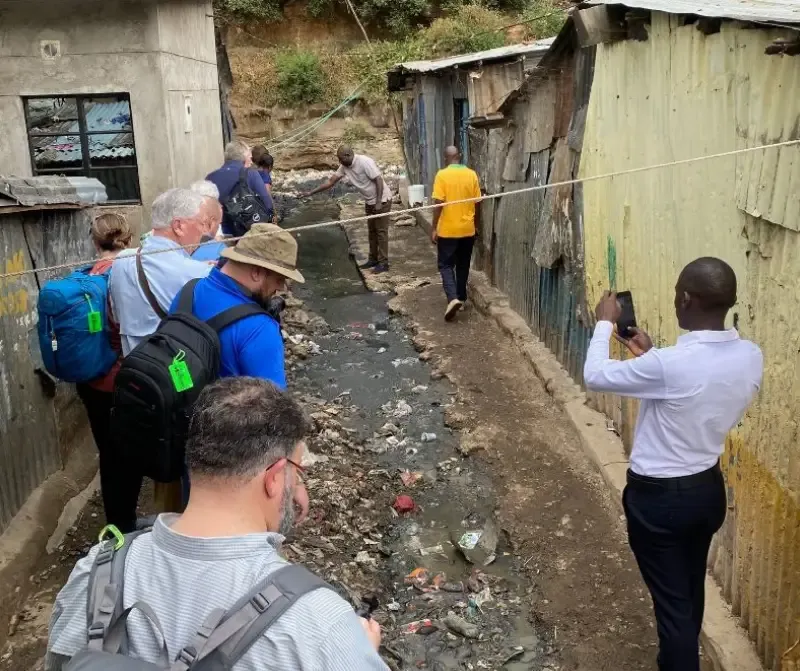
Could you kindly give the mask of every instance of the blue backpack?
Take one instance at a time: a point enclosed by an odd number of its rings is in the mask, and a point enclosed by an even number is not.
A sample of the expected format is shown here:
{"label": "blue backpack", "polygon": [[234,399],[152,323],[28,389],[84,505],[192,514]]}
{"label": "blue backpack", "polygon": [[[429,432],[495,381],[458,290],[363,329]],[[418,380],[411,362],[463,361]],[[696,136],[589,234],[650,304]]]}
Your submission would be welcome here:
{"label": "blue backpack", "polygon": [[49,373],[63,381],[75,383],[87,382],[103,376],[112,368],[118,357],[111,345],[107,311],[109,273],[89,276],[90,266],[73,271],[68,277],[47,281],[40,291],[38,299],[38,332],[40,348],[44,366]]}

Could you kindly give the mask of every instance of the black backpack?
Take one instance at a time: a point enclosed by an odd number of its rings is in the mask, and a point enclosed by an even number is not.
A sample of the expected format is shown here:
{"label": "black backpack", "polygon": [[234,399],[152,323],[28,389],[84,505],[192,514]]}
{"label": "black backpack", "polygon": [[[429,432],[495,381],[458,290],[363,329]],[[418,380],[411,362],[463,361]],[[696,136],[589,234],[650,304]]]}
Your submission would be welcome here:
{"label": "black backpack", "polygon": [[221,349],[218,335],[223,329],[248,316],[267,313],[259,306],[249,303],[231,307],[206,322],[193,315],[194,290],[199,278],[186,283],[179,295],[177,312],[168,315],[155,332],[144,340],[124,358],[115,381],[111,431],[120,456],[147,477],[159,482],[171,482],[180,478],[184,470],[184,449],[192,407],[204,387],[219,377]]}
{"label": "black backpack", "polygon": [[242,168],[237,182],[228,196],[222,201],[223,213],[223,230],[227,230],[232,236],[237,237],[243,236],[256,223],[269,223],[271,216],[261,198],[258,194],[253,192],[248,183],[248,172],[247,168]]}

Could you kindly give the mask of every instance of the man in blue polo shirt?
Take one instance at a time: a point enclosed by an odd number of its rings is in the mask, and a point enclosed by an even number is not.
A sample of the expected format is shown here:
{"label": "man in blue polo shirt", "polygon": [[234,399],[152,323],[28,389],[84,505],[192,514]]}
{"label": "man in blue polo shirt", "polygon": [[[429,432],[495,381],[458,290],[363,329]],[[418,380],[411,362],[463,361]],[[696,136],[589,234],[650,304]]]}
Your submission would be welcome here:
{"label": "man in blue polo shirt", "polygon": [[[272,296],[285,289],[287,278],[301,283],[305,280],[297,268],[297,243],[290,233],[273,224],[255,224],[245,236],[233,247],[226,248],[220,255],[227,260],[222,268],[214,268],[207,277],[199,281],[195,288],[193,313],[200,319],[209,320],[228,308],[245,303],[253,303],[268,309]],[[220,332],[221,358],[220,377],[249,376],[267,379],[282,388],[286,387],[283,342],[279,323],[266,313],[248,316]],[[177,300],[172,304],[171,311],[177,310]]]}
{"label": "man in blue polo shirt", "polygon": [[[258,171],[252,168],[252,155],[250,147],[245,143],[237,140],[226,145],[224,152],[225,163],[221,167],[207,175],[206,179],[214,184],[218,190],[220,204],[224,205],[230,196],[234,188],[239,182],[242,170],[246,169],[247,183],[250,190],[259,196],[267,213],[267,220],[272,220],[274,208],[272,199]],[[227,235],[232,235],[234,231],[230,230],[230,223],[223,217],[222,232]]]}

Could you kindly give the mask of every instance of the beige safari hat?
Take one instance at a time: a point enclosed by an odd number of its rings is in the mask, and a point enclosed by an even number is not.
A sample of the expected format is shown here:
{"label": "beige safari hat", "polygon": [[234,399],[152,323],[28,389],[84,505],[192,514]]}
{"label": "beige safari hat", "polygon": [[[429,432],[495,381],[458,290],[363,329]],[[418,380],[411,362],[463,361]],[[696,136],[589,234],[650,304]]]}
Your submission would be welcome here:
{"label": "beige safari hat", "polygon": [[296,269],[298,246],[296,241],[290,233],[271,223],[258,223],[252,225],[251,229],[238,241],[234,247],[229,247],[222,251],[221,256],[227,259],[246,264],[259,266],[275,272],[299,283],[304,283],[304,276]]}

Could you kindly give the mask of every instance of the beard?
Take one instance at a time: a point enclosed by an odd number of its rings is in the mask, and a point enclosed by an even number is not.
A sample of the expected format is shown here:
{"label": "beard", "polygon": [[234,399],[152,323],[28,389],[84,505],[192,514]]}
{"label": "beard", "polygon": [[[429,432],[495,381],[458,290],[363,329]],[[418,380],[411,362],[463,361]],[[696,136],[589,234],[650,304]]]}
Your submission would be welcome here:
{"label": "beard", "polygon": [[281,517],[279,525],[278,533],[287,537],[293,528],[295,520],[294,496],[294,486],[292,481],[287,476],[285,483],[284,494],[281,509]]}

